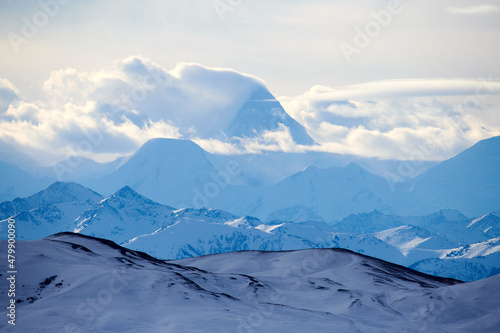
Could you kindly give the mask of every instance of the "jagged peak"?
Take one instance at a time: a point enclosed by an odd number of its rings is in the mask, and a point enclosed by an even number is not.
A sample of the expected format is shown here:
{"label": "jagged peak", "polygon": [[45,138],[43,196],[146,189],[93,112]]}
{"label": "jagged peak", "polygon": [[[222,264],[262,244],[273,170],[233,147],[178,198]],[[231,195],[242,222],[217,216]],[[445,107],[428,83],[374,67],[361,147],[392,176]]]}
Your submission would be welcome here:
{"label": "jagged peak", "polygon": [[118,197],[128,198],[133,197],[142,197],[140,194],[133,190],[130,186],[126,185],[114,193],[113,192],[113,196]]}
{"label": "jagged peak", "polygon": [[345,169],[360,170],[364,171],[364,169],[358,164],[354,162],[350,162],[349,164],[344,167]]}
{"label": "jagged peak", "polygon": [[80,190],[85,190],[95,192],[85,187],[84,186],[74,182],[66,182],[58,181],[53,183],[38,193],[41,193],[47,191],[56,191],[69,190],[73,190],[77,189]]}
{"label": "jagged peak", "polygon": [[162,206],[173,211],[176,209],[172,207],[167,205],[161,204],[150,199],[142,195],[130,187],[131,186],[126,185],[108,197],[102,200],[101,202],[108,202],[109,199],[115,199],[120,201],[123,200],[135,201],[139,203],[158,206]]}

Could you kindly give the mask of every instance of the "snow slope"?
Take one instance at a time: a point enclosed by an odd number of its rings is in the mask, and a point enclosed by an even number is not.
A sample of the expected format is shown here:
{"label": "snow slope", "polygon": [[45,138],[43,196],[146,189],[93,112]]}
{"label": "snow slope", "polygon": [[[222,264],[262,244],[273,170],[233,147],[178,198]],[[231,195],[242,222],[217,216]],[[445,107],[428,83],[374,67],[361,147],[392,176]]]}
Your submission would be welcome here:
{"label": "snow slope", "polygon": [[[178,207],[193,207],[200,208],[208,205],[210,199],[222,192],[230,185],[237,184],[244,184],[244,180],[239,176],[237,166],[232,167],[231,162],[223,163],[222,158],[209,154],[193,142],[186,140],[164,139],[152,139],[147,142],[134,154],[123,162],[117,170],[106,176],[96,181],[90,182],[87,185],[101,193],[110,194],[125,186],[129,186],[136,191],[158,202]],[[223,164],[223,171],[216,168],[218,164]]]}
{"label": "snow slope", "polygon": [[412,185],[405,211],[414,215],[429,213],[442,209],[457,209],[469,216],[476,216],[485,214],[499,209],[500,201],[500,137],[494,137],[479,142],[456,156],[433,167],[412,181]]}
{"label": "snow slope", "polygon": [[228,192],[233,195],[219,196],[213,200],[216,207],[242,215],[247,214],[266,220],[279,219],[285,221],[294,221],[321,220],[332,221],[353,214],[370,211],[376,209],[388,212],[392,212],[390,201],[393,194],[390,190],[388,183],[384,178],[371,174],[354,163],[352,163],[344,167],[331,167],[323,170],[313,166],[308,167],[303,171],[288,177],[276,184],[271,186],[248,189],[246,195],[239,194],[241,188],[229,188]]}
{"label": "snow slope", "polygon": [[[52,236],[46,239],[19,243],[18,270],[31,274],[18,274],[17,307],[18,317],[15,330],[3,320],[0,329],[6,332],[118,331],[123,332],[277,332],[383,332],[405,331],[409,332],[468,331],[497,332],[500,326],[498,276],[465,284],[453,280],[433,277],[396,265],[341,249],[308,250],[283,252],[237,252],[169,262],[160,261],[143,253],[128,250],[106,240],[66,233]],[[0,292],[5,298],[6,282],[2,278]],[[6,260],[5,253],[0,253],[0,260]]]}

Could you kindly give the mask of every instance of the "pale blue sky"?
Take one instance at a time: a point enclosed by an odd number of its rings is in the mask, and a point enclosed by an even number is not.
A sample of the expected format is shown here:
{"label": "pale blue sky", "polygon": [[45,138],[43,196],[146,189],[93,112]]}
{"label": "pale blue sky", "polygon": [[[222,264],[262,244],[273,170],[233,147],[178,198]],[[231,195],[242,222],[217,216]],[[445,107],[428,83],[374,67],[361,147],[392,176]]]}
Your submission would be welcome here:
{"label": "pale blue sky", "polygon": [[[7,38],[9,31],[22,36],[23,16],[33,21],[33,15],[42,10],[38,1],[14,1],[0,0],[0,22],[2,58],[0,64],[0,76],[7,79],[26,92],[30,84],[36,86],[47,79],[52,70],[71,67],[81,70],[96,70],[107,66],[115,60],[141,54],[167,68],[173,68],[178,62],[195,62],[212,67],[226,67],[255,75],[265,80],[273,93],[288,96],[299,94],[316,84],[332,86],[395,78],[475,78],[490,74],[500,76],[500,64],[497,60],[500,52],[500,5],[495,1],[445,0],[400,1],[401,12],[391,16],[391,22],[348,64],[339,47],[342,42],[353,43],[355,26],[363,29],[372,19],[370,12],[386,10],[390,1],[366,0],[349,1],[231,0],[192,0],[132,1],[128,0],[72,1],[60,6],[59,10],[29,43],[20,45],[18,53],[14,52]],[[237,5],[223,13],[221,21],[214,4],[230,2]],[[43,4],[53,0],[42,0]]]}

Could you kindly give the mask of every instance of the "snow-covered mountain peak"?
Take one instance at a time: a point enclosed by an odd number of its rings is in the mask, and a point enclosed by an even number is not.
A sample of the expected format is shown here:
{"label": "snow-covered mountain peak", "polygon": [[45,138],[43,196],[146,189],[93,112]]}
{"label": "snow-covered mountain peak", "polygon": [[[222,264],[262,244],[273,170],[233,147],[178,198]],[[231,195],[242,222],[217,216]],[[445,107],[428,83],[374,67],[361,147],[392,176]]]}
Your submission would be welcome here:
{"label": "snow-covered mountain peak", "polygon": [[41,207],[57,203],[76,201],[95,201],[102,197],[101,195],[79,184],[72,182],[55,182],[43,190],[25,199],[38,207]]}
{"label": "snow-covered mountain peak", "polygon": [[309,136],[304,127],[291,117],[283,108],[279,102],[269,91],[265,86],[260,85],[253,88],[250,93],[247,100],[241,106],[228,126],[221,131],[231,137],[254,137],[261,134],[265,131],[275,131],[282,130],[281,125],[284,125],[289,131],[294,141],[299,144],[306,145],[310,145],[315,144],[314,140]]}
{"label": "snow-covered mountain peak", "polygon": [[171,153],[182,153],[188,151],[192,152],[195,151],[203,154],[204,152],[202,148],[194,142],[189,140],[176,139],[166,138],[153,138],[144,143],[141,147],[138,152],[145,153],[160,153],[164,151],[168,151]]}
{"label": "snow-covered mountain peak", "polygon": [[197,161],[198,163],[202,163],[206,156],[206,152],[202,148],[192,141],[186,140],[162,138],[154,138],[156,139],[151,139],[141,146],[139,150],[129,158],[126,162],[141,165],[153,161],[164,163],[173,163],[176,161],[180,163],[192,163],[192,161]]}
{"label": "snow-covered mountain peak", "polygon": [[136,198],[141,196],[138,193],[128,186],[124,186],[124,187],[113,194],[113,196],[117,197],[126,198]]}
{"label": "snow-covered mountain peak", "polygon": [[[160,206],[160,204],[155,202],[133,190],[130,186],[125,186],[111,195],[111,196],[102,200],[110,201],[108,200],[116,200],[122,202],[127,202],[127,204],[145,205],[151,205],[155,206],[156,205]],[[162,205],[169,209],[174,210],[174,208],[168,206]]]}
{"label": "snow-covered mountain peak", "polygon": [[347,170],[354,172],[366,172],[360,165],[354,162],[350,162],[349,164],[344,167]]}
{"label": "snow-covered mountain peak", "polygon": [[468,220],[468,217],[463,214],[459,211],[455,209],[445,209],[429,215],[428,217],[432,219],[440,220],[445,221],[455,221],[460,222]]}
{"label": "snow-covered mountain peak", "polygon": [[102,199],[101,195],[79,184],[70,182],[55,182],[44,189],[26,198],[17,198],[12,201],[7,201],[0,204],[0,220],[14,215],[21,212],[27,212],[33,209],[38,208],[47,207],[52,205],[72,202],[85,203],[91,203],[96,202]]}
{"label": "snow-covered mountain peak", "polygon": [[[101,180],[94,183],[93,188],[97,188],[100,192],[108,194],[115,192],[126,185],[138,192],[146,195],[152,200],[177,207],[194,207],[197,192],[203,193],[205,184],[213,182],[224,182],[227,178],[222,178],[208,157],[211,155],[193,142],[185,140],[167,139],[152,139],[145,143],[136,153],[131,156],[115,171]],[[204,202],[206,196],[198,200]],[[235,176],[231,175],[229,183]],[[200,206],[208,206],[207,203]]]}
{"label": "snow-covered mountain peak", "polygon": [[258,219],[253,217],[247,216],[230,221],[224,222],[224,224],[240,228],[247,228],[257,227],[263,225],[261,221]]}

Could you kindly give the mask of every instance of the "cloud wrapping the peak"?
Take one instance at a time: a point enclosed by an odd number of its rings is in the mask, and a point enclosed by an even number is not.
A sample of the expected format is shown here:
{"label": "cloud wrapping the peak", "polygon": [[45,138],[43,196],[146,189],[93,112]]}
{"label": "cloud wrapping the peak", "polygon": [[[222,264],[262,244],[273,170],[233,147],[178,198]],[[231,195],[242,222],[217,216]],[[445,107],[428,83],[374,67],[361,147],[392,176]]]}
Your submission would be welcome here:
{"label": "cloud wrapping the peak", "polygon": [[[16,89],[6,80],[0,81],[0,98],[5,110],[0,119],[0,139],[4,145],[9,145],[40,157],[41,151],[50,152],[48,158],[59,158],[77,153],[86,157],[106,160],[116,156],[131,153],[150,138],[158,137],[199,139],[207,143],[232,139],[227,137],[223,130],[235,120],[236,113],[255,91],[268,90],[261,79],[229,69],[209,68],[195,63],[180,63],[170,71],[142,56],[133,56],[115,62],[111,68],[90,72],[83,72],[70,68],[52,71],[51,76],[43,83],[44,100],[34,101],[20,100]],[[31,133],[21,138],[15,134],[20,128]],[[222,151],[235,152],[238,148],[233,147],[228,150],[227,145]],[[89,142],[92,136],[99,137],[98,143]],[[264,136],[270,135],[265,131]]]}
{"label": "cloud wrapping the peak", "polygon": [[[294,120],[304,127],[318,145],[297,145],[293,126],[285,125],[287,114],[279,106],[260,79],[228,69],[209,68],[195,63],[180,63],[170,71],[144,57],[135,56],[116,61],[112,67],[94,72],[84,72],[70,68],[53,71],[43,85],[44,100],[25,101],[19,92],[8,80],[0,80],[0,151],[23,151],[45,163],[53,162],[76,155],[103,161],[132,153],[148,140],[156,137],[191,139],[211,153],[230,155],[271,151],[297,152],[320,151],[389,159],[441,160],[450,157],[478,141],[496,135],[500,135],[500,83],[491,76],[478,79],[416,79],[379,81],[333,88],[317,85],[299,96],[279,98],[281,103]],[[235,121],[239,122],[235,128],[246,135],[231,135],[223,131]]]}

